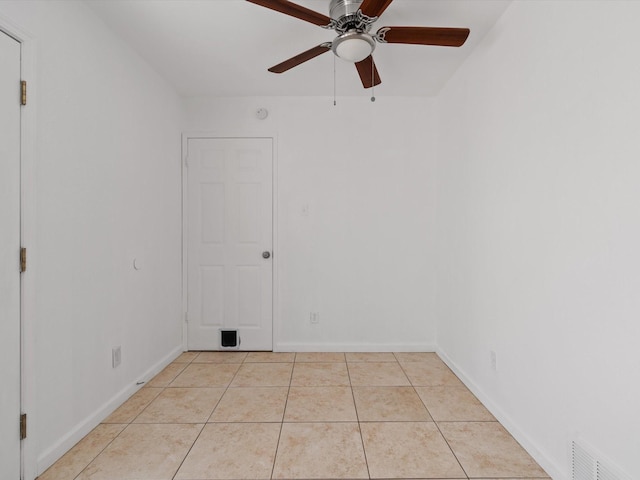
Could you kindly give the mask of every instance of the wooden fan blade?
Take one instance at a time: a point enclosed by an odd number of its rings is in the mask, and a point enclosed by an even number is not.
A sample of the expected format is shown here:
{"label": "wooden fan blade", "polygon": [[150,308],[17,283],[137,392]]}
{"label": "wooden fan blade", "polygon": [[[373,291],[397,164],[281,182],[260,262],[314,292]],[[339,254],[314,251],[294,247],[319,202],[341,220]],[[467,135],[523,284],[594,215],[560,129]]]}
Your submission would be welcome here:
{"label": "wooden fan blade", "polygon": [[285,61],[268,69],[269,72],[276,73],[282,73],[288,70],[314,58],[330,50],[330,44],[322,44],[304,52]]}
{"label": "wooden fan blade", "polygon": [[370,17],[376,16],[377,17],[381,15],[392,2],[394,0],[364,0],[361,5],[360,9],[362,13]]}
{"label": "wooden fan blade", "polygon": [[412,44],[425,45],[444,46],[459,47],[464,44],[470,32],[468,28],[417,27],[382,27],[377,34],[382,41],[388,43]]}
{"label": "wooden fan blade", "polygon": [[250,2],[291,16],[320,26],[325,26],[330,24],[330,18],[324,15],[299,5],[286,0],[246,0]]}
{"label": "wooden fan blade", "polygon": [[360,62],[355,63],[356,68],[363,84],[364,88],[370,88],[381,83],[381,80],[376,67],[372,56],[371,55]]}

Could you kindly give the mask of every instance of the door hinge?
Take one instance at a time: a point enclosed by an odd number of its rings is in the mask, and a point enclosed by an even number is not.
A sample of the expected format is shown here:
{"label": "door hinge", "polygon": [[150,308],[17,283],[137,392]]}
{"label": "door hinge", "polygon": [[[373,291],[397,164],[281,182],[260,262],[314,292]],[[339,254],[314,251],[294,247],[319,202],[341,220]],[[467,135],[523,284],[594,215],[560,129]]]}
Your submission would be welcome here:
{"label": "door hinge", "polygon": [[24,413],[20,415],[20,439],[22,440],[26,438],[27,436],[27,415],[28,414]]}
{"label": "door hinge", "polygon": [[21,85],[20,104],[24,107],[27,103],[27,82],[24,80],[21,81]]}
{"label": "door hinge", "polygon": [[27,250],[24,246],[20,250],[20,271],[21,273],[26,271],[27,265]]}

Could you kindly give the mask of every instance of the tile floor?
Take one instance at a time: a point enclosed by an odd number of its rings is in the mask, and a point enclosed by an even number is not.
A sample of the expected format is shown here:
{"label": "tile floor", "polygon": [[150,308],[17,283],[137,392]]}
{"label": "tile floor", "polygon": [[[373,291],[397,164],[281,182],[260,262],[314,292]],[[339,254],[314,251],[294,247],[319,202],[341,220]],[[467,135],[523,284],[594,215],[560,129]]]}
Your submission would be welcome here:
{"label": "tile floor", "polygon": [[304,353],[186,352],[156,376],[51,467],[38,480],[119,480],[310,479],[544,479],[546,474],[434,353]]}

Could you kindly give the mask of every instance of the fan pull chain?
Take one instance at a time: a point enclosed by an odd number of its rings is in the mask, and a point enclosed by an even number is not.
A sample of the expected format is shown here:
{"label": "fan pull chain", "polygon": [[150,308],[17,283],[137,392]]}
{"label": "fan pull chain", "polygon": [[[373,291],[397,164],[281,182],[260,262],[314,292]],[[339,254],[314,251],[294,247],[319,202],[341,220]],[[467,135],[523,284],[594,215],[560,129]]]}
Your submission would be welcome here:
{"label": "fan pull chain", "polygon": [[375,94],[375,66],[374,61],[372,56],[370,56],[372,65],[372,93],[371,102],[375,102],[376,101]]}
{"label": "fan pull chain", "polygon": [[336,57],[337,56],[333,55],[333,87],[334,99],[333,103],[335,107],[337,105],[336,98]]}

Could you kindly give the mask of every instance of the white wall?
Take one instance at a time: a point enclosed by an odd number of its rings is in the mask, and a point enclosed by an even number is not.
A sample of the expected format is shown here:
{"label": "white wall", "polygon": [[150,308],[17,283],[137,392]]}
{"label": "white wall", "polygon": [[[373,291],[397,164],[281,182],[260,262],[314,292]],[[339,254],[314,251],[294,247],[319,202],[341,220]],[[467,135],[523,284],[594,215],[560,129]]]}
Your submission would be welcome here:
{"label": "white wall", "polygon": [[[176,354],[181,344],[181,274],[180,137],[183,115],[181,100],[167,84],[106,28],[82,2],[40,2],[4,1],[0,3],[0,15],[28,31],[35,40],[37,72],[35,78],[28,78],[32,94],[28,109],[35,109],[35,209],[35,218],[26,219],[34,225],[28,274],[34,279],[35,301],[29,319],[35,339],[27,338],[33,372],[35,391],[29,392],[31,437],[38,440],[32,448],[41,472],[132,391],[137,380],[143,379]],[[111,347],[122,345],[122,365],[116,369],[111,368]],[[142,261],[142,270],[134,271],[131,264],[135,256]],[[27,473],[34,469],[27,459]]]}
{"label": "white wall", "polygon": [[[516,1],[439,96],[438,199],[438,344],[443,354],[556,479],[569,479],[568,442],[580,436],[633,478],[640,478],[640,348],[640,294],[640,164],[639,121],[640,101],[637,23],[640,13],[639,2],[599,2]],[[498,371],[491,371],[490,350],[497,353]]]}
{"label": "white wall", "polygon": [[[382,350],[433,349],[435,345],[434,294],[434,148],[435,130],[433,101],[427,99],[383,98],[372,104],[364,90],[361,98],[339,98],[335,108],[331,98],[195,98],[187,101],[190,130],[242,136],[261,134],[277,136],[277,245],[274,258],[278,272],[277,288],[279,305],[275,320],[275,350]],[[265,106],[271,114],[264,122],[255,118],[255,110]],[[320,313],[320,324],[310,326],[309,315],[312,310]]]}
{"label": "white wall", "polygon": [[[637,122],[640,99],[634,18],[640,18],[639,2],[546,2],[515,2],[437,100],[410,98],[341,98],[336,108],[328,98],[201,98],[188,100],[188,129],[228,135],[274,135],[277,140],[277,270],[276,350],[364,350],[431,349],[438,343],[444,357],[557,479],[568,478],[568,440],[578,434],[635,477],[640,476],[637,454],[640,355],[638,351],[640,301],[634,289],[640,282],[640,235]],[[36,39],[38,68],[34,91],[36,115],[35,226],[30,269],[37,293],[33,313],[35,382],[34,423],[38,464],[41,471],[132,390],[134,384],[170,359],[180,347],[180,198],[179,133],[183,127],[181,103],[171,88],[102,25],[81,2],[0,2],[0,14],[29,30]],[[123,365],[114,371],[110,366],[112,345],[123,345]],[[268,107],[271,116],[262,123],[253,116],[257,107]],[[498,372],[491,371],[489,351],[497,352]],[[311,310],[320,312],[320,325],[308,324]],[[436,184],[438,188],[438,238],[435,242]],[[143,270],[132,271],[132,258],[142,259]],[[436,182],[436,127],[439,131],[438,170]],[[434,270],[438,270],[437,313]]]}

